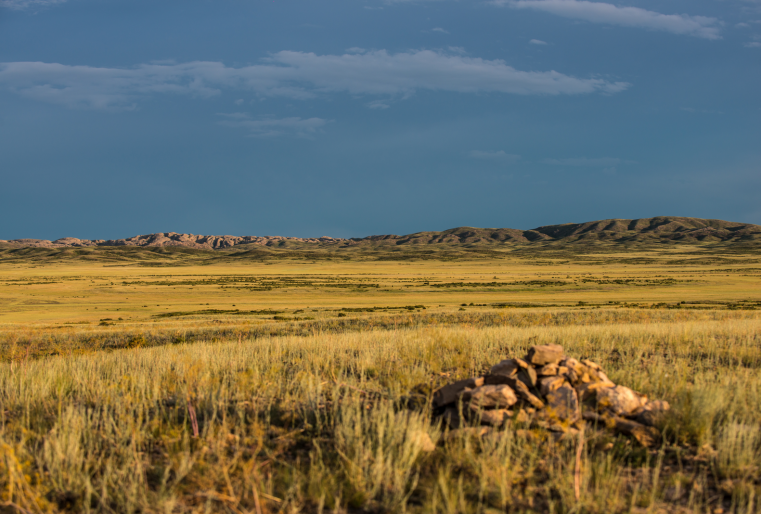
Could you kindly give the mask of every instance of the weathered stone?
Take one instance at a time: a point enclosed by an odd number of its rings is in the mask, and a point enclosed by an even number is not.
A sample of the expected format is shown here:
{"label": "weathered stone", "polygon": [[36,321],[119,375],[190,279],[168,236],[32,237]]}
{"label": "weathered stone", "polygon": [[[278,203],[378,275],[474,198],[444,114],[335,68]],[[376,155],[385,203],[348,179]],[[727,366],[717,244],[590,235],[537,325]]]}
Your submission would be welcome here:
{"label": "weathered stone", "polygon": [[512,411],[505,409],[495,409],[493,410],[486,410],[481,412],[480,415],[481,423],[484,425],[499,427],[503,425],[512,415]]}
{"label": "weathered stone", "polygon": [[464,422],[457,408],[451,407],[447,407],[441,416],[445,424],[451,429],[458,429],[463,426]]}
{"label": "weathered stone", "polygon": [[510,386],[505,384],[499,385],[484,385],[470,391],[470,399],[469,403],[470,409],[476,411],[480,409],[501,408],[506,408],[515,404],[518,400],[516,394]]}
{"label": "weathered stone", "polygon": [[609,385],[612,387],[615,386],[615,385],[602,370],[597,370],[596,372],[597,378],[599,381]]}
{"label": "weathered stone", "polygon": [[552,426],[548,429],[551,431],[550,435],[555,442],[571,440],[578,438],[579,430],[572,427],[560,426]]}
{"label": "weathered stone", "polygon": [[502,374],[489,374],[484,377],[484,385],[491,385],[508,384],[508,382],[513,382],[516,380],[515,376],[510,376]]}
{"label": "weathered stone", "polygon": [[521,409],[514,413],[514,421],[518,423],[528,423],[530,420],[530,414],[527,409]]}
{"label": "weathered stone", "polygon": [[517,378],[527,385],[530,388],[535,388],[537,381],[537,373],[533,367],[528,367],[519,369],[517,374]]}
{"label": "weathered stone", "polygon": [[582,364],[595,371],[601,371],[602,369],[598,364],[588,359],[583,359],[581,362]]}
{"label": "weathered stone", "polygon": [[544,402],[533,394],[532,394],[526,384],[520,380],[508,378],[506,383],[515,391],[519,398],[525,401],[534,407],[540,409],[544,407]]}
{"label": "weathered stone", "polygon": [[628,416],[647,403],[647,398],[624,386],[619,385],[614,387],[601,388],[597,389],[597,402],[598,408],[606,409],[618,415]]}
{"label": "weathered stone", "polygon": [[454,430],[452,430],[445,436],[445,440],[448,442],[453,440],[459,437],[467,437],[480,438],[488,434],[494,430],[489,427],[484,426],[482,427],[466,427]]}
{"label": "weathered stone", "polygon": [[547,364],[555,363],[556,364],[560,362],[563,357],[563,346],[556,344],[550,344],[548,345],[537,345],[530,348],[528,352],[527,359],[532,365],[539,366],[543,366]]}
{"label": "weathered stone", "polygon": [[515,358],[514,360],[517,365],[522,368],[526,369],[530,367],[528,362],[526,360],[518,358]]}
{"label": "weathered stone", "polygon": [[551,417],[562,422],[572,423],[579,419],[581,414],[580,412],[579,403],[576,391],[568,384],[564,384],[553,391],[546,395],[546,400],[547,404],[546,408]]}
{"label": "weathered stone", "polygon": [[567,383],[565,377],[561,376],[551,376],[540,379],[539,384],[539,389],[541,394],[546,397],[548,394],[557,389],[563,385]]}
{"label": "weathered stone", "polygon": [[474,389],[470,388],[465,388],[464,390],[460,392],[458,396],[458,400],[464,403],[465,403],[469,402],[471,398],[471,394]]}
{"label": "weathered stone", "polygon": [[617,432],[634,437],[643,447],[651,447],[657,445],[660,440],[660,432],[655,428],[643,425],[634,421],[618,417],[614,418],[615,425],[614,427]]}
{"label": "weathered stone", "polygon": [[436,448],[435,444],[428,433],[422,430],[416,430],[409,434],[410,439],[419,447],[422,452],[428,453],[433,452]]}
{"label": "weathered stone", "polygon": [[460,394],[467,388],[475,388],[483,385],[484,381],[483,377],[478,377],[458,381],[454,383],[446,385],[434,392],[433,399],[433,406],[436,408],[444,407],[453,403],[457,400]]}
{"label": "weathered stone", "polygon": [[490,369],[490,374],[495,375],[514,376],[517,372],[520,366],[516,363],[514,359],[506,359],[495,365]]}
{"label": "weathered stone", "polygon": [[632,417],[638,422],[647,426],[656,426],[670,408],[669,402],[658,400],[648,402],[633,413]]}
{"label": "weathered stone", "polygon": [[582,402],[586,401],[595,397],[597,390],[601,388],[608,388],[616,386],[612,383],[600,382],[590,382],[588,383],[583,383],[576,387],[579,398]]}
{"label": "weathered stone", "polygon": [[541,367],[536,370],[538,376],[542,377],[545,376],[554,376],[558,375],[558,370],[559,366],[555,363],[551,363]]}

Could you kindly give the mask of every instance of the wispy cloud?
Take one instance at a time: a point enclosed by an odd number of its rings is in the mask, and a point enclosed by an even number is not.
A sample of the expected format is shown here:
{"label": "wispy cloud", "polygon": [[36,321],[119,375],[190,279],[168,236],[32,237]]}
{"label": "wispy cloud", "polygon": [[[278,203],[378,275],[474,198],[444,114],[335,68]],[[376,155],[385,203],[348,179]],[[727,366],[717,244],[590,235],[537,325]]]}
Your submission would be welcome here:
{"label": "wispy cloud", "polygon": [[65,2],[67,0],[0,0],[0,7],[16,10],[23,10],[33,8],[47,7],[48,6]]}
{"label": "wispy cloud", "polygon": [[472,150],[469,154],[470,157],[475,159],[494,162],[495,163],[506,165],[515,163],[521,159],[520,155],[506,153],[504,150],[494,151],[490,151]]}
{"label": "wispy cloud", "polygon": [[753,42],[747,42],[743,45],[746,47],[751,48],[760,48],[761,46],[761,42],[755,41],[751,41]]}
{"label": "wispy cloud", "polygon": [[635,7],[621,7],[608,3],[583,0],[493,0],[492,4],[503,5],[518,9],[529,9],[542,11],[568,18],[583,20],[595,23],[601,23],[660,31],[709,39],[720,39],[719,27],[721,23],[717,18],[682,14],[664,14]]}
{"label": "wispy cloud", "polygon": [[371,109],[386,109],[390,108],[390,106],[389,102],[381,100],[374,100],[370,102],[366,105]]}
{"label": "wispy cloud", "polygon": [[532,39],[528,42],[531,44],[538,45],[547,45],[548,43],[544,41],[536,39]]}
{"label": "wispy cloud", "polygon": [[596,93],[615,93],[628,89],[629,83],[608,81],[600,78],[579,78],[552,71],[519,71],[500,60],[489,60],[428,50],[422,50],[393,54],[380,50],[367,52],[338,55],[320,55],[305,52],[283,51],[274,54],[261,64],[239,68],[227,67],[223,63],[200,61],[168,65],[142,64],[132,68],[105,68],[54,63],[24,62],[0,63],[0,86],[27,98],[74,107],[105,109],[133,108],[140,98],[156,94],[180,94],[198,97],[211,97],[225,90],[248,91],[259,96],[276,96],[305,99],[331,93],[344,93],[406,98],[421,90],[467,93],[498,93],[528,95],[552,95]]}
{"label": "wispy cloud", "polygon": [[609,168],[617,166],[621,164],[631,164],[633,161],[627,161],[617,158],[596,158],[577,157],[573,158],[551,159],[545,159],[541,161],[543,163],[553,165],[575,167],[600,167]]}
{"label": "wispy cloud", "polygon": [[246,113],[235,112],[237,113],[219,113],[219,115],[227,119],[217,122],[223,126],[246,129],[251,137],[273,137],[285,135],[291,135],[303,137],[313,135],[331,121],[319,118],[311,118],[305,119],[297,117],[290,117],[278,119],[267,118],[261,119],[253,119]]}
{"label": "wispy cloud", "polygon": [[438,32],[446,34],[450,34],[448,31],[440,27],[437,27],[430,30],[433,32]]}

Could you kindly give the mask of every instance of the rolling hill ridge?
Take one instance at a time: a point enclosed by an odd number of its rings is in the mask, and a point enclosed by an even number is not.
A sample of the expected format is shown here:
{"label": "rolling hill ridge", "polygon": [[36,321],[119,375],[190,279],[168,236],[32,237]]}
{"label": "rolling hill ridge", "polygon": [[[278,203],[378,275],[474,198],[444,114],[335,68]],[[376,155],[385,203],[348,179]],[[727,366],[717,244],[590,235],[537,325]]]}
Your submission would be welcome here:
{"label": "rolling hill ridge", "polygon": [[142,235],[124,239],[108,240],[85,240],[68,237],[52,241],[33,239],[0,240],[0,248],[72,248],[129,246],[134,247],[182,247],[190,249],[213,250],[252,249],[258,247],[309,247],[320,248],[343,247],[364,247],[368,248],[392,246],[419,245],[480,245],[556,243],[632,242],[636,243],[677,242],[691,243],[704,242],[761,242],[761,226],[752,224],[725,221],[721,220],[665,216],[639,219],[613,219],[543,226],[528,230],[504,228],[486,228],[460,227],[438,232],[421,232],[405,235],[377,235],[360,238],[343,239],[325,236],[317,238],[302,238],[275,236],[219,236],[184,234],[171,232]]}

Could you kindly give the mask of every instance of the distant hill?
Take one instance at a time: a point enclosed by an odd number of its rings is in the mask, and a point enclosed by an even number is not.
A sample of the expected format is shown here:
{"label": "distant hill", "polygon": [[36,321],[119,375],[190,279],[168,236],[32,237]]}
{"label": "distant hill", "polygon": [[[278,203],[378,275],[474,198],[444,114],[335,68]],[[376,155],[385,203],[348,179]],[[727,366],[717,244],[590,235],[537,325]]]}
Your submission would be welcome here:
{"label": "distant hill", "polygon": [[440,232],[423,232],[402,236],[391,235],[371,236],[357,241],[363,242],[371,241],[377,244],[430,244],[453,243],[467,244],[488,243],[583,242],[603,241],[608,242],[644,242],[671,241],[692,242],[707,241],[740,241],[761,240],[761,226],[757,225],[719,220],[682,217],[655,217],[639,219],[611,219],[587,222],[544,226],[529,230],[460,227]]}
{"label": "distant hill", "polygon": [[84,240],[73,238],[64,238],[53,241],[32,239],[0,240],[0,248],[47,248],[51,249],[101,247],[179,247],[202,250],[250,250],[258,247],[279,248],[318,248],[322,249],[356,247],[367,249],[416,245],[428,245],[467,246],[516,244],[527,245],[538,243],[585,243],[606,242],[610,243],[703,242],[761,242],[761,226],[720,220],[665,216],[660,217],[637,219],[615,219],[544,226],[529,230],[502,228],[484,228],[460,227],[438,232],[422,232],[406,235],[378,235],[361,238],[342,239],[324,236],[319,238],[296,238],[276,236],[217,236],[182,234],[172,232],[136,236],[131,238],[114,240]]}

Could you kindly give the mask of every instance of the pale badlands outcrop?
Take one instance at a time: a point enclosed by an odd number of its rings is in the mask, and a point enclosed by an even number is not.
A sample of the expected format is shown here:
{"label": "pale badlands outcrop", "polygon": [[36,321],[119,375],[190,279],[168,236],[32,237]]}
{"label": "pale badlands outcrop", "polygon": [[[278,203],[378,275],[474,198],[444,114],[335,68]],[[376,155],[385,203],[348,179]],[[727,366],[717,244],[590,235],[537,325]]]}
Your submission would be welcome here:
{"label": "pale badlands outcrop", "polygon": [[317,238],[303,238],[276,236],[213,236],[186,234],[168,232],[136,236],[131,238],[111,240],[86,240],[68,237],[55,240],[21,239],[6,241],[0,240],[0,242],[20,247],[64,248],[69,247],[121,246],[157,247],[176,246],[200,249],[225,249],[240,245],[249,244],[265,246],[272,246],[282,242],[321,243],[339,242],[343,240],[325,236]]}
{"label": "pale badlands outcrop", "polygon": [[39,247],[52,248],[110,246],[135,246],[146,247],[178,246],[201,249],[227,249],[242,245],[276,246],[284,242],[330,245],[337,243],[373,247],[413,245],[461,244],[545,243],[560,242],[565,243],[624,242],[758,242],[761,238],[761,225],[706,219],[678,217],[655,217],[640,219],[612,219],[576,224],[568,224],[545,226],[529,230],[502,228],[483,228],[461,227],[438,232],[420,232],[401,236],[392,234],[346,239],[328,237],[304,238],[273,236],[218,236],[183,234],[173,232],[150,234],[115,240],[85,240],[68,237],[55,240],[19,239],[8,241],[0,240],[4,247]]}

